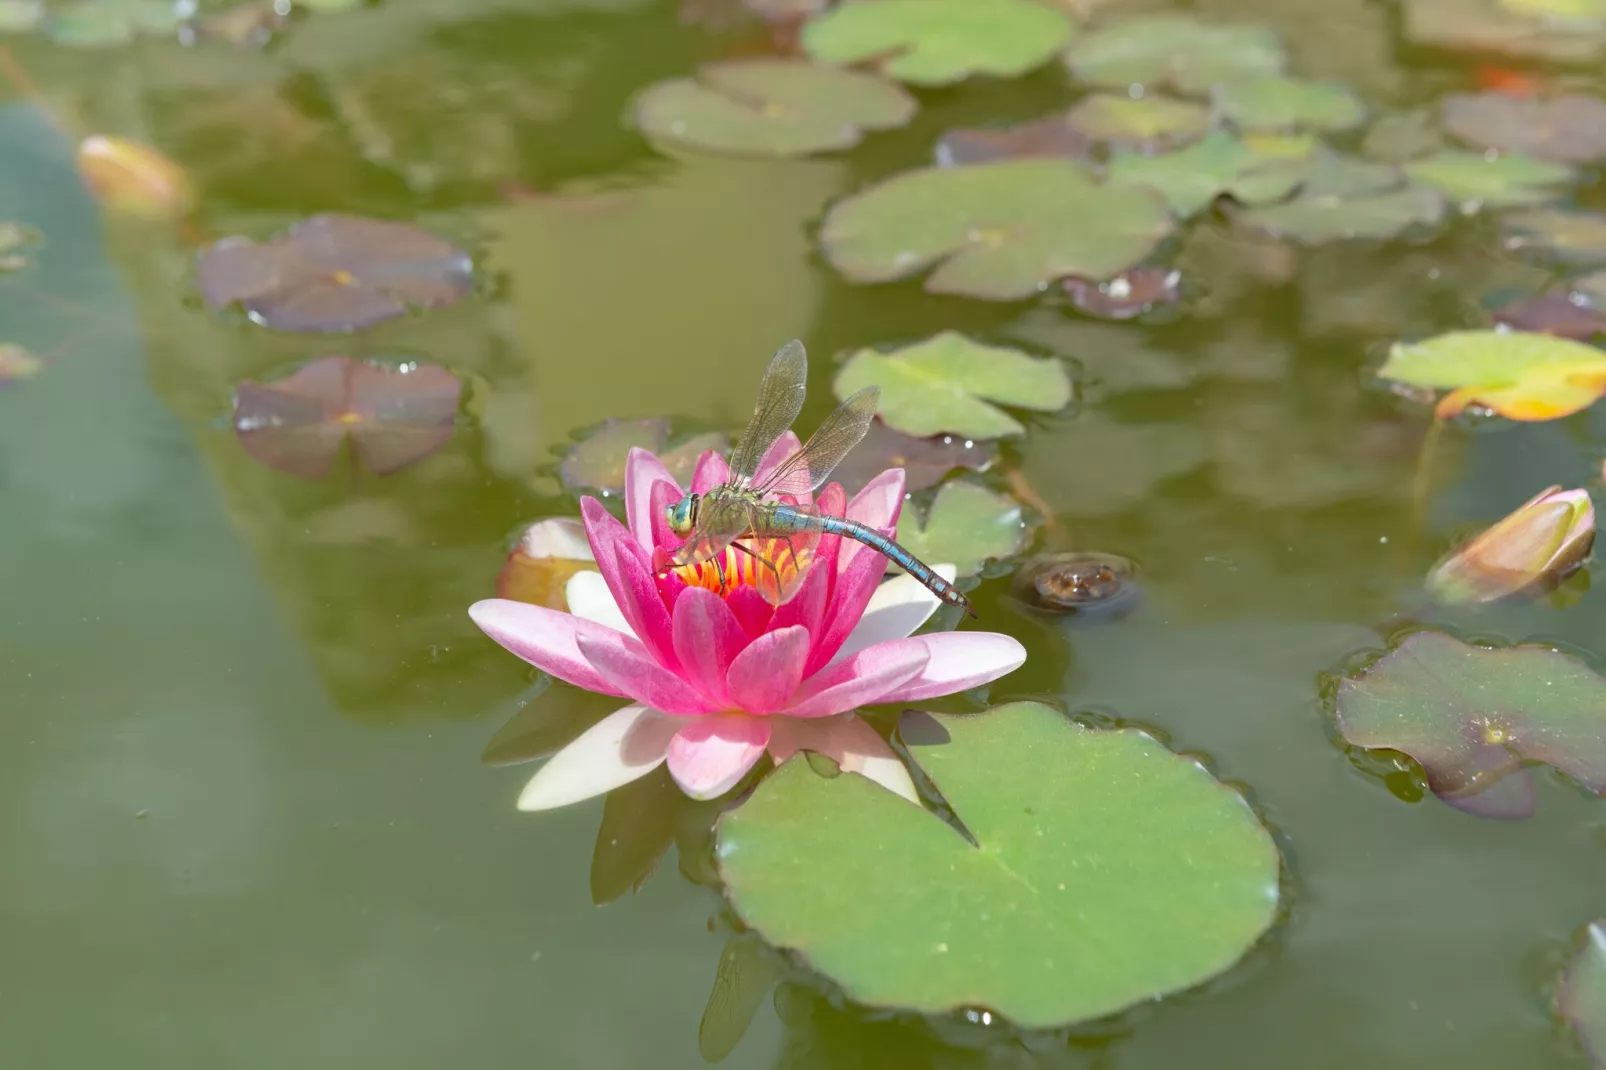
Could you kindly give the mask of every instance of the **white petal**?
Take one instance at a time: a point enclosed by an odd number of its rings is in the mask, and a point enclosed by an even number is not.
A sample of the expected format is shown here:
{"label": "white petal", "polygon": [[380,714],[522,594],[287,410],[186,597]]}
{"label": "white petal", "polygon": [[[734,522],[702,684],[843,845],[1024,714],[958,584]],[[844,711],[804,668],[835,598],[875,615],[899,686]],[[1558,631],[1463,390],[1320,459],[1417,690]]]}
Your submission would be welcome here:
{"label": "white petal", "polygon": [[[924,624],[940,605],[940,599],[908,574],[901,574],[880,585],[868,603],[865,613],[829,664],[834,664],[877,643],[907,637]],[[956,566],[941,563],[933,569],[946,580],[952,583],[956,575]]]}
{"label": "white petal", "polygon": [[919,797],[908,770],[887,743],[863,720],[851,714],[823,718],[796,718],[781,716],[771,718],[772,734],[768,748],[777,765],[798,750],[809,750],[831,757],[844,772],[857,773],[912,802],[919,803]]}
{"label": "white petal", "polygon": [[665,761],[671,737],[686,719],[672,717],[636,703],[609,715],[551,757],[522,790],[517,806],[520,811],[537,811],[555,808],[600,795],[646,775]]}
{"label": "white petal", "polygon": [[573,518],[562,517],[543,520],[530,525],[521,537],[518,549],[531,558],[554,558],[572,560],[594,560],[584,528],[580,521]]}
{"label": "white petal", "polygon": [[565,602],[573,615],[613,629],[629,636],[634,634],[620,609],[600,572],[584,569],[571,577],[565,588]]}

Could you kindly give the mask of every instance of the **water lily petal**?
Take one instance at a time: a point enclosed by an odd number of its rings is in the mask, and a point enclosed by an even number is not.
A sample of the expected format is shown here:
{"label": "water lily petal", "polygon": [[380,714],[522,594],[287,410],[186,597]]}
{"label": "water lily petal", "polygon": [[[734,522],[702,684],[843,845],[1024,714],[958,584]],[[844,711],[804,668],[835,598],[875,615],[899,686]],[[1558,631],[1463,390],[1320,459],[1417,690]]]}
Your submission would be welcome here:
{"label": "water lily petal", "polygon": [[[926,622],[941,604],[937,596],[911,576],[901,574],[877,586],[857,625],[832,658],[833,663],[878,643],[909,636]],[[955,566],[948,564],[934,565],[934,570],[946,580],[952,582],[957,574]]]}
{"label": "water lily petal", "polygon": [[725,679],[732,662],[749,643],[749,638],[736,616],[719,596],[705,588],[687,588],[675,602],[673,618],[673,636],[676,652],[686,679],[705,696],[721,707],[728,706],[732,700]]}
{"label": "water lily petal", "polygon": [[909,702],[956,693],[1001,677],[1019,667],[1025,661],[1026,651],[1018,641],[1004,634],[985,632],[947,632],[914,637],[900,642],[921,642],[930,650],[930,658],[923,673],[877,700],[883,702]]}
{"label": "water lily petal", "polygon": [[[769,447],[759,461],[754,476],[754,484],[759,485],[785,460],[802,447],[802,442],[794,431],[788,430],[780,435]],[[795,496],[797,501],[802,504],[811,504],[814,498],[809,493]]]}
{"label": "water lily petal", "polygon": [[626,691],[632,699],[668,714],[679,715],[702,714],[718,708],[679,676],[654,660],[637,641],[613,632],[601,634],[581,634],[577,636],[577,648],[597,671]]}
{"label": "water lily petal", "polygon": [[832,717],[808,719],[787,717],[771,718],[772,734],[768,749],[777,765],[799,750],[809,750],[832,758],[844,772],[858,773],[912,802],[919,803],[919,796],[908,770],[889,745],[862,719],[850,713]]}
{"label": "water lily petal", "polygon": [[770,719],[731,713],[711,715],[683,723],[668,744],[668,765],[673,778],[690,797],[701,800],[716,798],[733,788],[762,756],[771,734]]}
{"label": "water lily petal", "polygon": [[693,474],[691,492],[698,494],[704,494],[713,487],[728,481],[731,476],[729,467],[724,457],[714,451],[710,450],[704,452],[699,458]]}
{"label": "water lily petal", "polygon": [[667,482],[674,491],[673,499],[680,497],[680,489],[667,469],[653,453],[640,447],[632,447],[627,457],[625,468],[625,499],[627,522],[629,529],[640,545],[650,553],[654,545],[652,538],[653,518],[651,499],[655,485]]}
{"label": "water lily petal", "polygon": [[[877,553],[857,555],[851,564],[839,572],[821,629],[813,633],[815,641],[805,671],[809,677],[830,662],[857,625],[876,592],[878,584],[886,569],[886,559]],[[844,553],[851,540],[844,540]]]}
{"label": "water lily petal", "polygon": [[736,589],[725,597],[726,603],[737,618],[750,638],[756,638],[766,632],[773,618],[776,608],[764,598],[761,592],[754,587],[744,586]]}
{"label": "water lily petal", "polygon": [[572,614],[582,619],[606,626],[627,635],[634,635],[600,572],[592,570],[585,570],[574,575],[565,586],[565,602]]}
{"label": "water lily petal", "polygon": [[583,521],[600,570],[632,632],[662,665],[672,670],[679,668],[673,650],[670,614],[658,592],[647,554],[624,527],[594,497],[586,496],[581,503]]}
{"label": "water lily petal", "polygon": [[[889,536],[894,534],[905,498],[906,480],[903,468],[887,469],[865,485],[848,503],[845,514],[847,518],[876,529]],[[868,549],[861,544],[850,541],[843,548],[838,558],[838,572],[842,572],[862,552]]]}
{"label": "water lily petal", "polygon": [[862,705],[886,701],[886,696],[919,677],[927,670],[931,652],[921,638],[908,638],[878,644],[831,666],[807,680],[799,691],[796,701],[782,712],[791,717],[821,717],[844,712]]}
{"label": "water lily petal", "polygon": [[651,561],[655,552],[661,556],[677,550],[685,540],[671,530],[667,514],[667,507],[672,503],[680,500],[684,495],[677,485],[660,481],[652,485],[649,496],[646,521],[649,531],[648,555]]}
{"label": "water lily petal", "polygon": [[747,713],[766,714],[785,707],[797,692],[809,648],[809,633],[799,625],[768,631],[755,640],[734,659],[727,674],[727,685],[734,702]]}
{"label": "water lily petal", "polygon": [[647,706],[627,705],[596,724],[551,757],[524,787],[517,804],[521,811],[537,811],[555,808],[605,793],[645,775],[665,761],[675,732],[685,721],[670,718]]}
{"label": "water lily petal", "polygon": [[552,517],[531,524],[520,538],[518,550],[528,557],[540,559],[551,558],[566,560],[594,560],[583,526],[579,521],[571,517]]}
{"label": "water lily petal", "polygon": [[617,640],[622,638],[616,631],[588,620],[542,607],[506,599],[487,599],[475,603],[468,609],[472,620],[492,639],[518,657],[557,678],[585,689],[619,697],[628,697],[628,693],[598,670],[580,651],[577,640],[580,634],[608,635]]}

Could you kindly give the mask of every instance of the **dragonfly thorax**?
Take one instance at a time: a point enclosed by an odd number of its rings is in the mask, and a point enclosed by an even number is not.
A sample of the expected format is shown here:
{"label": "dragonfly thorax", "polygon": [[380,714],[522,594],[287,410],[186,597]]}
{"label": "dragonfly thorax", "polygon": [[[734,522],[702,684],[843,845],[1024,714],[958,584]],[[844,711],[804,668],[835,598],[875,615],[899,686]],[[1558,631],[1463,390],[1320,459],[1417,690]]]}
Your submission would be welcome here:
{"label": "dragonfly thorax", "polygon": [[671,531],[675,534],[683,537],[689,535],[696,526],[701,495],[691,494],[665,507],[665,515]]}

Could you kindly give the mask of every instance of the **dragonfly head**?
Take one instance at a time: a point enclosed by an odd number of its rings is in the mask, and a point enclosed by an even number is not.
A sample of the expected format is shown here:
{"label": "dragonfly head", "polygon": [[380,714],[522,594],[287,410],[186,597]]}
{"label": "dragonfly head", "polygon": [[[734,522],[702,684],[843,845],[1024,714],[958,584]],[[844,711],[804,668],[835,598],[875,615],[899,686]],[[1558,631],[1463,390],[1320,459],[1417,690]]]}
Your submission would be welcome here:
{"label": "dragonfly head", "polygon": [[666,507],[665,514],[671,531],[678,536],[684,537],[690,534],[696,525],[700,495],[690,494]]}

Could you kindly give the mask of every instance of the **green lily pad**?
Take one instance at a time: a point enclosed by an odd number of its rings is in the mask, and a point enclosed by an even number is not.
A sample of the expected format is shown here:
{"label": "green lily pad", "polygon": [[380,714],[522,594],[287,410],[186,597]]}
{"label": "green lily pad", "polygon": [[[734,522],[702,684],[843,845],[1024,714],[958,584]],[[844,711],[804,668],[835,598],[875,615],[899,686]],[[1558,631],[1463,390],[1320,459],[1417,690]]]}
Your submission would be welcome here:
{"label": "green lily pad", "polygon": [[1116,23],[1080,38],[1066,53],[1066,61],[1074,77],[1088,84],[1125,90],[1134,85],[1149,87],[1169,86],[1189,95],[1205,95],[1220,83],[1282,73],[1286,60],[1281,43],[1273,32],[1261,27],[1204,23],[1184,16],[1159,15]]}
{"label": "green lily pad", "polygon": [[[1353,746],[1401,751],[1422,765],[1430,790],[1454,806],[1490,816],[1523,816],[1519,813],[1491,813],[1488,800],[1477,798],[1533,762],[1549,764],[1575,778],[1598,795],[1606,791],[1606,681],[1576,658],[1547,648],[1529,646],[1500,649],[1471,646],[1439,631],[1416,632],[1359,674],[1340,683],[1335,699],[1340,734]],[[1508,784],[1497,790],[1522,797]]]}
{"label": "green lily pad", "polygon": [[0,32],[11,33],[23,33],[35,29],[40,23],[44,15],[44,6],[41,0],[0,0]]}
{"label": "green lily pad", "polygon": [[948,85],[976,74],[1013,78],[1040,66],[1065,46],[1071,35],[1071,22],[1062,12],[1025,0],[847,0],[806,23],[800,40],[806,53],[824,63],[847,64],[877,61],[882,72],[901,81],[927,86]]}
{"label": "green lily pad", "polygon": [[1143,732],[1091,730],[1038,703],[1018,703],[969,717],[905,713],[899,731],[909,751],[945,798],[964,831],[857,775],[819,776],[800,755],[791,759],[718,823],[715,859],[741,920],[774,945],[797,952],[860,1003],[932,1013],[982,1006],[1031,1029],[1100,1017],[1198,984],[1235,964],[1273,923],[1278,900],[1279,858],[1273,842],[1241,795],[1217,781],[1197,761],[1173,753]]}
{"label": "green lily pad", "polygon": [[1216,108],[1239,129],[1249,131],[1273,131],[1302,129],[1326,132],[1346,131],[1359,126],[1367,118],[1367,108],[1355,93],[1341,84],[1303,81],[1277,74],[1224,83],[1216,89],[1214,96]]}
{"label": "green lily pad", "polygon": [[605,497],[622,494],[625,486],[625,467],[630,450],[638,446],[658,455],[674,477],[684,485],[688,485],[698,457],[706,450],[725,451],[729,443],[723,434],[713,433],[694,436],[667,450],[669,431],[667,422],[661,419],[623,420],[610,419],[586,432],[568,451],[559,467],[560,478],[571,491],[595,490]]}
{"label": "green lily pad", "polygon": [[850,147],[861,141],[864,131],[904,126],[918,109],[915,100],[898,85],[878,76],[791,60],[753,59],[705,65],[696,79],[679,78],[658,82],[644,91],[636,103],[636,124],[649,136],[672,145],[725,154],[786,157]]}
{"label": "green lily pad", "polygon": [[1588,26],[1569,25],[1522,10],[1511,0],[1405,0],[1403,27],[1409,41],[1479,55],[1492,53],[1522,58],[1570,62],[1586,62],[1606,55],[1606,31]]}
{"label": "green lily pad", "polygon": [[1305,193],[1290,202],[1247,210],[1237,217],[1242,224],[1278,237],[1283,236],[1309,245],[1348,239],[1367,239],[1380,240],[1394,237],[1414,226],[1435,225],[1442,219],[1446,206],[1444,196],[1435,189],[1417,186],[1407,186],[1400,189],[1355,197]]}
{"label": "green lily pad", "polygon": [[1556,990],[1555,1003],[1557,1011],[1571,1026],[1580,1043],[1597,1067],[1606,1067],[1606,920],[1596,920],[1587,927],[1582,945],[1578,948],[1566,967]]}
{"label": "green lily pad", "polygon": [[1571,94],[1545,99],[1525,99],[1494,91],[1475,94],[1452,94],[1443,103],[1443,124],[1454,136],[1474,146],[1527,154],[1536,158],[1571,163],[1585,163],[1606,158],[1606,100],[1588,94]]}
{"label": "green lily pad", "polygon": [[1589,406],[1606,391],[1606,352],[1578,342],[1537,333],[1503,330],[1452,331],[1415,343],[1395,343],[1378,374],[1385,379],[1415,387],[1448,388],[1452,391],[1439,401],[1436,411],[1440,417],[1452,415],[1475,403],[1514,420],[1541,421],[1565,416]]}
{"label": "green lily pad", "polygon": [[836,375],[833,388],[841,399],[870,384],[881,390],[880,419],[889,426],[918,437],[948,432],[976,439],[1023,434],[1024,426],[990,402],[1037,411],[1055,411],[1069,404],[1072,384],[1063,364],[1057,360],[1034,358],[1012,348],[983,345],[952,330],[886,355],[866,348],[852,355]]}
{"label": "green lily pad", "polygon": [[1506,249],[1538,249],[1549,253],[1564,262],[1574,264],[1606,263],[1606,214],[1555,209],[1537,209],[1505,217],[1501,222]]}
{"label": "green lily pad", "polygon": [[1404,170],[1414,181],[1440,189],[1455,202],[1495,208],[1534,205],[1555,199],[1574,178],[1574,171],[1566,165],[1539,160],[1515,153],[1490,158],[1482,154],[1450,150],[1405,163]]}
{"label": "green lily pad", "polygon": [[78,0],[72,3],[51,9],[42,24],[42,34],[58,44],[77,47],[109,47],[128,43],[140,34],[165,35],[175,32],[181,20],[173,0]]}
{"label": "green lily pad", "polygon": [[1280,200],[1297,188],[1303,177],[1302,161],[1267,156],[1226,131],[1216,131],[1191,146],[1157,156],[1117,151],[1108,164],[1109,183],[1149,187],[1162,194],[1176,215],[1185,218],[1204,210],[1218,197],[1226,194],[1245,204],[1253,205]]}
{"label": "green lily pad", "polygon": [[1197,103],[1170,98],[1157,94],[1136,98],[1120,94],[1093,93],[1079,101],[1066,116],[1067,125],[1094,141],[1107,143],[1125,148],[1151,152],[1192,142],[1208,132],[1213,122],[1209,109]]}
{"label": "green lily pad", "polygon": [[977,574],[989,560],[1010,557],[1024,550],[1027,531],[1020,504],[1010,497],[998,494],[966,479],[945,484],[939,490],[924,521],[913,515],[914,510],[906,508],[901,515],[896,534],[896,539],[923,561],[954,564],[959,575]]}
{"label": "green lily pad", "polygon": [[902,279],[937,265],[924,284],[927,292],[965,295],[994,300],[1018,300],[1034,295],[1055,279],[1069,275],[1098,279],[1111,277],[1143,260],[1175,226],[1160,200],[1147,190],[1095,181],[1083,167],[1069,160],[1033,158],[957,167],[922,169],[901,174],[836,203],[826,215],[819,237],[826,258],[845,276],[860,283]]}

